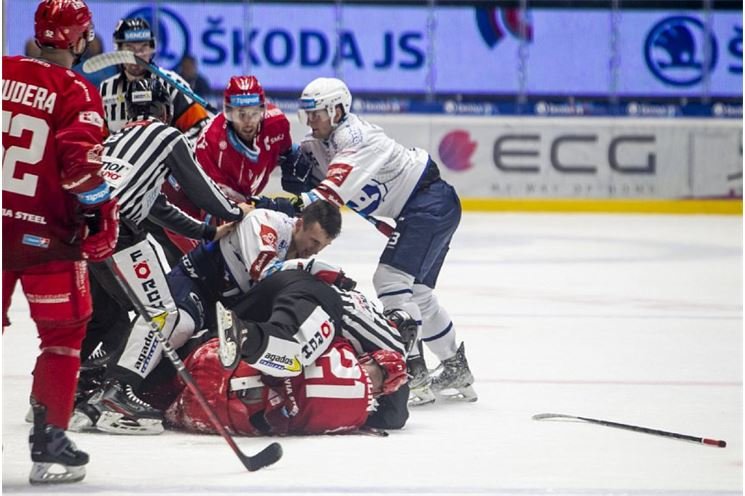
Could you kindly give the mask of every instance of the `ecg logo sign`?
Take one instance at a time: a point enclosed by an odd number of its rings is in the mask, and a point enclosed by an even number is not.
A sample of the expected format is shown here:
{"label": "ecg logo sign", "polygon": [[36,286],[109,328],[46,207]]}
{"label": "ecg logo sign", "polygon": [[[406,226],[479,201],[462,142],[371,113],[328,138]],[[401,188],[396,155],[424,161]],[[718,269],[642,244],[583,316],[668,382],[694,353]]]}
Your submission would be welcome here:
{"label": "ecg logo sign", "polygon": [[185,23],[178,14],[169,8],[161,7],[154,9],[150,7],[142,7],[126,14],[126,18],[139,17],[146,19],[150,25],[156,37],[156,59],[159,66],[169,69],[175,69],[186,54],[190,53],[190,34]]}
{"label": "ecg logo sign", "polygon": [[716,39],[711,31],[707,31],[703,23],[694,17],[684,16],[675,16],[666,18],[656,24],[650,31],[646,38],[644,50],[647,66],[658,79],[667,84],[680,87],[692,86],[701,82],[706,71],[712,72],[717,62],[718,52]]}
{"label": "ecg logo sign", "polygon": [[491,49],[498,44],[508,33],[517,39],[531,42],[533,39],[533,26],[529,19],[529,15],[523,15],[527,12],[515,7],[501,9],[496,7],[490,7],[486,8],[476,8],[476,20],[478,28],[482,38]]}

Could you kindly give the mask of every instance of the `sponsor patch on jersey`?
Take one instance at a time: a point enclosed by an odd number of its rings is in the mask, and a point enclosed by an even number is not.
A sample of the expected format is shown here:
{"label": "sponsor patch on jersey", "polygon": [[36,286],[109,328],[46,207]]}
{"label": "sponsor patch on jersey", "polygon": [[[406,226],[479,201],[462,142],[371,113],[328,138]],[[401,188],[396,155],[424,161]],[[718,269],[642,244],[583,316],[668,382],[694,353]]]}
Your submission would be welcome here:
{"label": "sponsor patch on jersey", "polygon": [[22,238],[22,244],[35,247],[44,249],[48,248],[50,243],[50,239],[34,235],[28,234],[24,234]]}
{"label": "sponsor patch on jersey", "polygon": [[334,184],[339,187],[342,185],[349,175],[352,169],[352,166],[345,164],[331,164],[328,170],[326,179],[330,181]]}
{"label": "sponsor patch on jersey", "polygon": [[289,372],[296,373],[300,372],[302,367],[298,359],[294,357],[290,357],[267,352],[258,360],[261,365],[279,370],[285,370]]}
{"label": "sponsor patch on jersey", "polygon": [[81,123],[93,125],[97,127],[103,127],[104,121],[101,115],[94,111],[85,111],[79,113],[79,120]]}
{"label": "sponsor patch on jersey", "polygon": [[260,237],[264,245],[270,246],[274,250],[276,251],[277,247],[278,236],[276,230],[269,226],[261,224],[260,229]]}
{"label": "sponsor patch on jersey", "polygon": [[153,102],[152,96],[152,92],[149,90],[145,90],[141,91],[134,91],[131,93],[132,103]]}
{"label": "sponsor patch on jersey", "polygon": [[[102,160],[103,146],[99,144],[89,149],[87,153],[87,162],[95,164],[102,164]],[[103,120],[101,120],[101,125],[103,125]]]}

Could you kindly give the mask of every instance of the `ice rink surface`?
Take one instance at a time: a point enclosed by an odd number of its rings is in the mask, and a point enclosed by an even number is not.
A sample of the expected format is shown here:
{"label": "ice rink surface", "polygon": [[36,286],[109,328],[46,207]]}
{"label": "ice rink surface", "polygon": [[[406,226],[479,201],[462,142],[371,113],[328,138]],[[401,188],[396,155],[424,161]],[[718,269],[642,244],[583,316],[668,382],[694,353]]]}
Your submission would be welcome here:
{"label": "ice rink surface", "polygon": [[[84,483],[52,488],[30,487],[27,482],[30,463],[26,437],[30,426],[24,422],[37,343],[25,302],[18,292],[11,313],[12,325],[3,336],[3,492],[37,494],[90,494],[393,495],[465,494],[476,495],[732,495],[743,493],[742,394],[742,217],[732,216],[669,216],[490,214],[465,214],[438,284],[438,297],[454,318],[459,340],[464,340],[480,398],[475,404],[437,404],[413,410],[406,429],[386,437],[333,436],[280,439],[286,455],[274,467],[248,474],[221,437],[168,433],[152,437],[117,437],[100,434],[72,434],[73,439],[92,456]],[[384,238],[353,214],[345,214],[343,235],[322,255],[342,265],[368,294],[374,294],[370,281]],[[724,449],[582,423],[531,420],[533,413],[556,412],[599,418],[727,441]],[[237,439],[244,452],[253,453],[269,443],[269,438]]]}

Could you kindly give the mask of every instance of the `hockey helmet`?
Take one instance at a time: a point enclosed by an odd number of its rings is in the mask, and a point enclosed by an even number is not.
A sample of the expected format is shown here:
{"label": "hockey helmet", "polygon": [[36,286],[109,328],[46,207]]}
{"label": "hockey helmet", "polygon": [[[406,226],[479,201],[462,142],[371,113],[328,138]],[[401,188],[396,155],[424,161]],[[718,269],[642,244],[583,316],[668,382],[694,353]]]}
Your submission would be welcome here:
{"label": "hockey helmet", "polygon": [[373,362],[382,368],[384,380],[381,395],[387,395],[395,392],[408,381],[407,371],[407,367],[403,357],[400,353],[390,350],[378,350],[372,353],[366,353],[358,357],[359,364],[365,364]]}
{"label": "hockey helmet", "polygon": [[169,91],[159,79],[153,78],[143,78],[145,79],[134,80],[129,83],[125,97],[127,113],[129,119],[152,116],[157,117],[161,115],[164,109],[168,114],[168,118],[173,115],[172,105]]}
{"label": "hockey helmet", "polygon": [[35,15],[35,38],[40,45],[60,49],[66,49],[73,48],[82,37],[88,42],[93,41],[95,34],[93,28],[92,15],[84,0],[44,0],[38,5]]}
{"label": "hockey helmet", "polygon": [[301,95],[299,102],[298,118],[304,125],[307,121],[307,112],[318,110],[326,110],[333,123],[337,105],[342,105],[345,115],[351,111],[352,96],[348,88],[344,82],[336,78],[329,78],[321,77],[312,81],[306,86]]}
{"label": "hockey helmet", "polygon": [[153,49],[155,46],[155,37],[149,23],[143,18],[126,18],[118,21],[114,31],[114,42],[118,48],[120,44],[127,43],[148,42]]}
{"label": "hockey helmet", "polygon": [[224,91],[224,113],[227,120],[232,122],[232,110],[245,107],[256,107],[257,116],[263,116],[263,107],[265,104],[265,93],[261,85],[255,76],[233,76],[229,81]]}

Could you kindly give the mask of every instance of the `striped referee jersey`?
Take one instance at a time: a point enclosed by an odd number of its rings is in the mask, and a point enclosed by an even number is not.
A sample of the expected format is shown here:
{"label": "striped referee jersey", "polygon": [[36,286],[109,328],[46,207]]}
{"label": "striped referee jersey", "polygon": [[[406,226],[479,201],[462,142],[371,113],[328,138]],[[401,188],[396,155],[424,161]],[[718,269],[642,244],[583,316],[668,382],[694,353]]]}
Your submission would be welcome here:
{"label": "striped referee jersey", "polygon": [[389,322],[380,309],[366,298],[362,293],[352,290],[344,291],[332,286],[336,289],[340,296],[344,310],[342,320],[342,336],[350,341],[358,354],[373,352],[380,349],[396,351],[406,357],[406,347],[404,341],[396,328]]}
{"label": "striped referee jersey", "polygon": [[[170,124],[185,134],[186,138],[193,142],[208,122],[210,115],[203,107],[189,98],[162,79],[159,80],[169,89],[170,97],[173,108],[173,114]],[[106,121],[110,132],[114,133],[120,130],[127,122],[125,95],[129,84],[124,72],[120,70],[118,74],[107,79],[100,84],[99,91],[103,101]],[[163,69],[169,76],[188,87],[190,86],[175,72]]]}
{"label": "striped referee jersey", "polygon": [[189,143],[183,133],[151,117],[143,120],[131,122],[104,141],[101,174],[109,185],[120,206],[120,216],[128,219],[138,225],[147,218],[161,191],[161,187],[167,176],[171,173],[196,205],[217,217],[230,221],[242,219],[242,213],[239,207],[225,197],[214,182],[208,177],[196,162]]}

